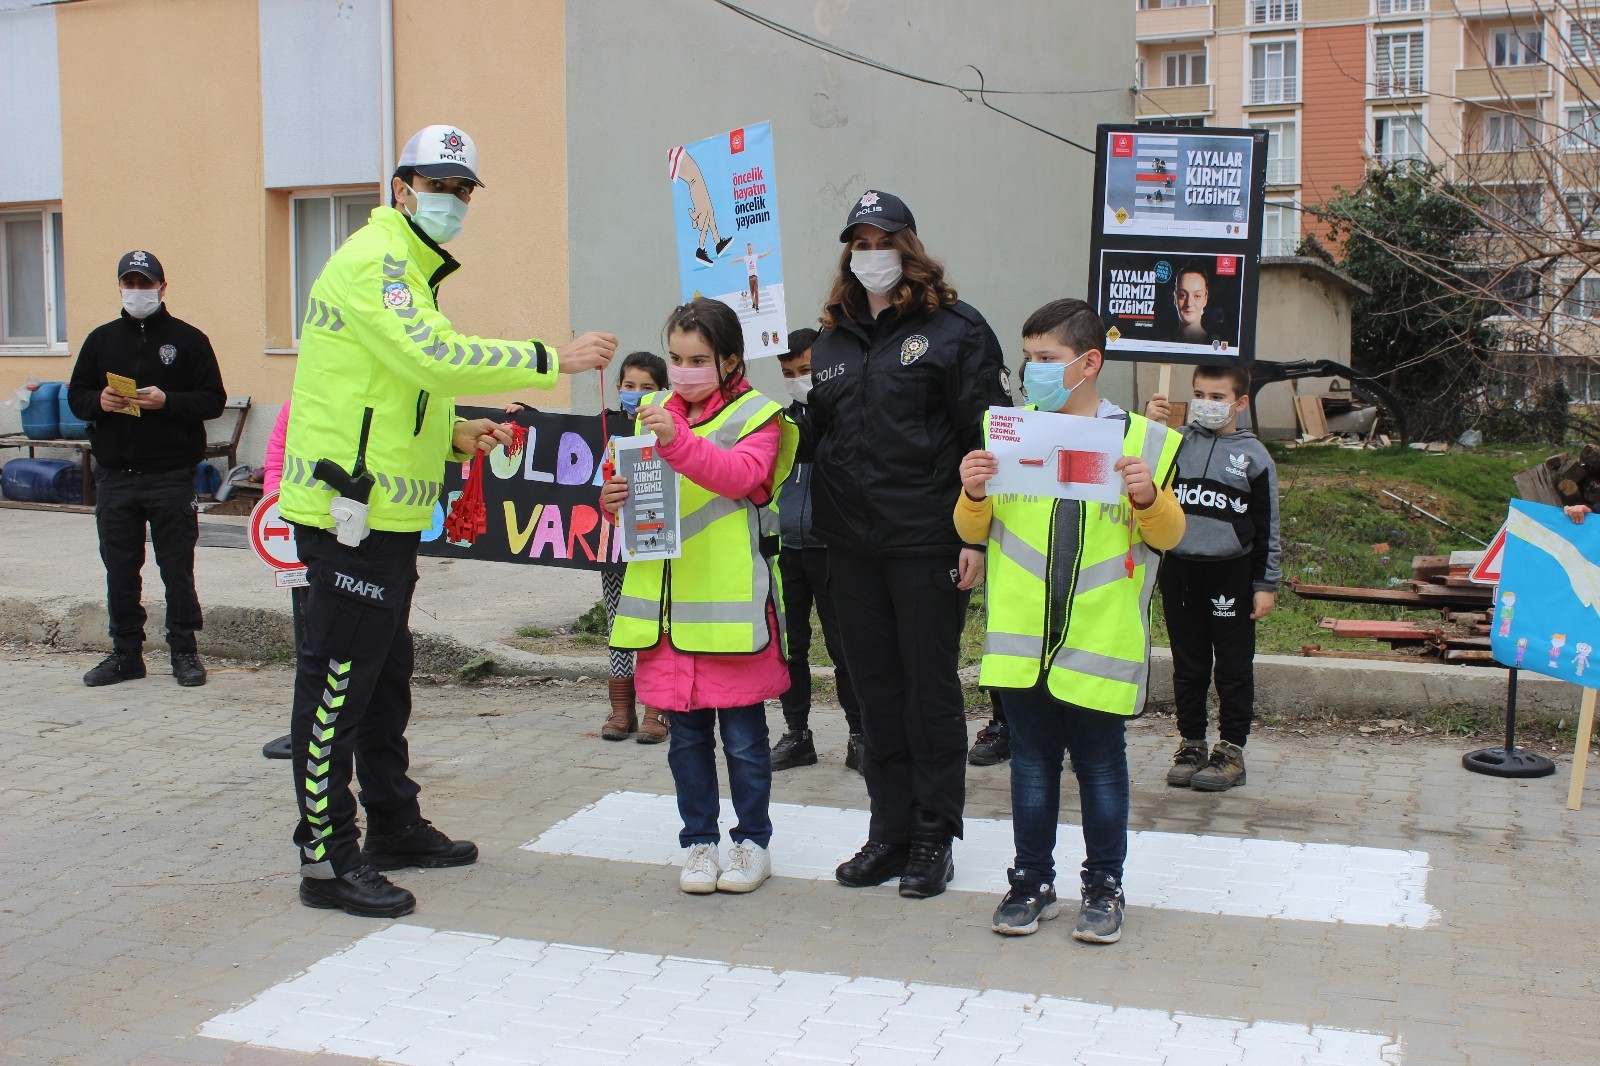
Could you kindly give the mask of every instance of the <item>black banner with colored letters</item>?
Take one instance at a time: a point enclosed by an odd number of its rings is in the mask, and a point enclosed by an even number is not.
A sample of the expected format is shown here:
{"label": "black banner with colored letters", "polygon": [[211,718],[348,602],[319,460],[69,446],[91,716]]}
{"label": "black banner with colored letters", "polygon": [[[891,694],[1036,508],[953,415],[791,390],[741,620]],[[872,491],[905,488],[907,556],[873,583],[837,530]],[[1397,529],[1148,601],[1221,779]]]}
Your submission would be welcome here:
{"label": "black banner with colored letters", "polygon": [[[528,427],[528,442],[522,454],[510,457],[500,446],[490,452],[482,480],[487,529],[471,546],[449,540],[443,533],[445,513],[464,488],[463,463],[448,463],[443,476],[443,488],[431,529],[423,533],[421,555],[599,570],[621,562],[621,539],[614,525],[604,520],[598,503],[605,449],[599,415],[565,415],[524,410],[510,415],[497,408],[457,407],[460,416],[513,422]],[[632,434],[632,419],[611,417],[604,428],[612,437]]]}

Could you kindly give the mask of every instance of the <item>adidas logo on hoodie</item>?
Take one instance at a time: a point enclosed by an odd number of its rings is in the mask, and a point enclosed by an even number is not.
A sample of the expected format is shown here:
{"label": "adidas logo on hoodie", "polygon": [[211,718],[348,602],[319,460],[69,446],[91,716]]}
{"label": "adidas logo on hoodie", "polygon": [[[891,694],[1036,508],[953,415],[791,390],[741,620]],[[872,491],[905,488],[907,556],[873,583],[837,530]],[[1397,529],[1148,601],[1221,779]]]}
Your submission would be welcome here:
{"label": "adidas logo on hoodie", "polygon": [[1180,505],[1210,508],[1225,512],[1231,509],[1234,513],[1245,514],[1249,508],[1249,499],[1242,497],[1236,497],[1194,484],[1180,482],[1174,485],[1174,493]]}

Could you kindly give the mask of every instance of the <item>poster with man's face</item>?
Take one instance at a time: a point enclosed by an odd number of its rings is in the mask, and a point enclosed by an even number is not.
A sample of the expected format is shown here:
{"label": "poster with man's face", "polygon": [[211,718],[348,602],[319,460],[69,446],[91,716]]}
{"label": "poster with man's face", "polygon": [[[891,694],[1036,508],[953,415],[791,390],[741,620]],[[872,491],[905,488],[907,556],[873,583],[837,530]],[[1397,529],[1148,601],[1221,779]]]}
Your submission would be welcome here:
{"label": "poster with man's face", "polygon": [[1262,130],[1103,125],[1098,128],[1088,298],[1106,326],[1108,359],[1192,364],[1249,365],[1254,357],[1267,136]]}
{"label": "poster with man's face", "polygon": [[1101,252],[1098,310],[1108,331],[1107,354],[1113,357],[1126,351],[1171,357],[1210,357],[1218,361],[1239,355],[1245,264],[1243,256],[1228,254],[1174,253],[1108,249]]}

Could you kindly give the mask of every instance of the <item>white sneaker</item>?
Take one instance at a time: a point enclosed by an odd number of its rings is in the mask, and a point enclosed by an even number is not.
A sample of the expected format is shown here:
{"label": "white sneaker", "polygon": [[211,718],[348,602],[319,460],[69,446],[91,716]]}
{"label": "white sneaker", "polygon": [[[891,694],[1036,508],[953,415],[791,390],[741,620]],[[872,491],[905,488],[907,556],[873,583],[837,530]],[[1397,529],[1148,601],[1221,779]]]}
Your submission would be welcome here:
{"label": "white sneaker", "polygon": [[691,894],[711,894],[718,888],[721,872],[717,844],[704,843],[690,846],[679,880],[680,891]]}
{"label": "white sneaker", "polygon": [[728,869],[717,879],[715,887],[720,891],[734,893],[747,893],[755,890],[771,876],[770,852],[766,849],[749,841],[736,842],[730,851]]}

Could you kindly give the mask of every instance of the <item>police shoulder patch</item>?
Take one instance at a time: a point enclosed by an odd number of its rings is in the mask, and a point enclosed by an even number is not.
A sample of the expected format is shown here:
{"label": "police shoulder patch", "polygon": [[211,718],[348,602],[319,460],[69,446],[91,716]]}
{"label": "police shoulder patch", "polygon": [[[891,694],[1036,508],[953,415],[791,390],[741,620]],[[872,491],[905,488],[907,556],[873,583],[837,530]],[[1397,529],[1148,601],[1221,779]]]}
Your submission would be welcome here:
{"label": "police shoulder patch", "polygon": [[385,284],[383,288],[383,297],[385,306],[395,310],[412,306],[413,296],[408,286],[403,281],[393,281]]}
{"label": "police shoulder patch", "polygon": [[929,347],[929,339],[921,335],[912,335],[904,339],[901,347],[900,358],[902,365],[910,365],[922,357],[927,351]]}

